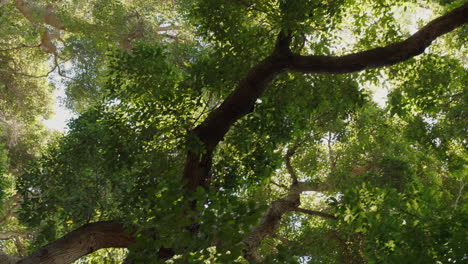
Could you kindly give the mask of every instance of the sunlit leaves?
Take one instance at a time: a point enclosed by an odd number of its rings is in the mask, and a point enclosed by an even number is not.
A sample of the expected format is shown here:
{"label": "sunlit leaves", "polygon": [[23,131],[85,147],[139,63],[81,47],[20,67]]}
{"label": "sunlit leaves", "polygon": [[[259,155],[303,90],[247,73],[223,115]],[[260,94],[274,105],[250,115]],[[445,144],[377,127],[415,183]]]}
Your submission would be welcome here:
{"label": "sunlit leaves", "polygon": [[459,234],[466,226],[463,214],[466,214],[466,208],[454,208],[447,206],[446,193],[442,190],[427,186],[423,187],[416,184],[408,194],[397,193],[393,190],[375,188],[365,185],[356,188],[345,194],[339,206],[339,214],[343,216],[343,221],[339,228],[344,228],[349,234],[358,233],[363,234],[364,244],[368,246],[364,251],[367,257],[376,261],[389,262],[413,261],[452,263],[462,260],[464,256],[461,252],[463,241]]}

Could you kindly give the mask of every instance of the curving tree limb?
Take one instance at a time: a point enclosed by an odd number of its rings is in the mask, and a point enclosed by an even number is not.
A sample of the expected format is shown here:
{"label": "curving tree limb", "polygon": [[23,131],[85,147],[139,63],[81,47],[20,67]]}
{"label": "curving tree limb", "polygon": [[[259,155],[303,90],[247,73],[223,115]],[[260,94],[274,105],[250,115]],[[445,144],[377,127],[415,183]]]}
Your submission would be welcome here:
{"label": "curving tree limb", "polygon": [[224,101],[218,108],[211,112],[208,116],[193,132],[205,146],[206,152],[202,154],[198,153],[188,152],[183,178],[187,181],[187,187],[193,190],[198,186],[207,187],[209,179],[209,172],[211,168],[212,152],[217,145],[236,121],[253,111],[256,100],[261,96],[271,81],[283,72],[318,73],[324,73],[335,74],[357,72],[362,70],[388,66],[404,61],[420,54],[438,37],[463,25],[468,21],[468,2],[464,5],[434,20],[404,41],[365,51],[342,56],[304,56],[292,53],[289,47],[291,37],[281,32],[278,37],[276,47],[272,54],[248,71],[244,78],[240,81],[236,88]]}
{"label": "curving tree limb", "polygon": [[17,8],[23,15],[26,18],[33,24],[40,23],[44,23],[53,27],[60,30],[65,30],[66,28],[63,23],[59,18],[54,12],[53,8],[50,4],[45,8],[40,7],[36,5],[33,1],[23,0],[15,0],[15,4]]}
{"label": "curving tree limb", "polygon": [[464,5],[432,21],[404,41],[365,51],[338,57],[332,56],[304,56],[296,54],[290,54],[288,61],[288,71],[304,73],[328,73],[332,74],[349,73],[370,69],[393,65],[397,63],[402,62],[423,53],[426,48],[430,46],[433,41],[439,37],[463,25],[468,22],[468,2]]}
{"label": "curving tree limb", "polygon": [[135,238],[130,234],[126,233],[123,225],[115,221],[106,221],[104,222],[97,222],[85,225],[69,233],[63,237],[43,247],[30,256],[17,262],[19,264],[45,264],[70,263],[80,258],[81,257],[103,248],[126,248],[135,243]]}
{"label": "curving tree limb", "polygon": [[336,220],[337,218],[337,217],[331,214],[326,213],[318,211],[301,208],[295,208],[294,210],[295,212],[299,212],[313,216],[318,216],[324,218],[333,219],[331,220]]}

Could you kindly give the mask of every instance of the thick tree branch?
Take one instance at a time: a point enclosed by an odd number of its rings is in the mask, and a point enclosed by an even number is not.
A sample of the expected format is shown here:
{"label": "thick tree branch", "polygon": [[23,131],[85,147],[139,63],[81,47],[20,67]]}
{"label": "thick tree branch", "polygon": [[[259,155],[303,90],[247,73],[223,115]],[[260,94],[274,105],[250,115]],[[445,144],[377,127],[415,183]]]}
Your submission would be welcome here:
{"label": "thick tree branch", "polygon": [[81,257],[103,248],[126,248],[136,242],[135,239],[132,235],[126,233],[122,224],[114,221],[106,221],[104,222],[98,222],[85,225],[69,233],[63,237],[43,247],[35,253],[30,256],[19,261],[18,264],[33,264],[42,263],[40,264],[70,263],[80,258]]}
{"label": "thick tree branch", "polygon": [[135,15],[138,20],[137,23],[132,31],[126,34],[121,34],[119,42],[121,47],[125,50],[129,52],[130,52],[134,45],[133,46],[133,42],[135,39],[139,39],[143,37],[144,37],[145,31],[144,23],[143,21],[137,13],[136,15]]}
{"label": "thick tree branch", "polygon": [[[52,40],[58,38],[59,34],[59,30],[68,30],[63,21],[57,14],[57,13],[53,6],[49,4],[44,8],[29,0],[15,0],[16,7],[25,18],[34,24],[46,24],[58,30],[56,32],[52,32],[51,30],[45,29],[41,38],[41,48],[48,53],[53,53],[56,51],[56,47]],[[133,47],[133,40],[142,38],[144,35],[144,26],[143,21],[139,17],[137,13],[138,22],[134,29],[130,32],[119,35],[119,42],[121,47],[129,52]],[[180,29],[176,26],[160,26],[155,30],[159,32],[163,32]],[[163,34],[161,35],[173,39],[177,38],[168,34]]]}
{"label": "thick tree branch", "polygon": [[407,60],[420,54],[437,38],[468,22],[468,2],[464,5],[432,21],[407,39],[401,42],[391,44],[387,46],[338,57],[332,56],[303,56],[295,54],[290,57],[288,68],[290,72],[313,73],[329,73],[333,74],[357,72],[358,71],[392,65]]}
{"label": "thick tree branch", "polygon": [[42,8],[35,5],[32,1],[24,0],[15,0],[16,8],[32,23],[44,23],[53,27],[60,30],[65,30],[66,28],[55,13],[53,11],[53,7],[50,5],[47,6],[47,8]]}
{"label": "thick tree branch", "polygon": [[25,0],[14,0],[17,8],[23,16],[33,24],[42,23],[52,26],[55,30],[44,29],[41,38],[41,44],[40,46],[44,52],[49,53],[55,53],[57,49],[55,45],[52,40],[58,38],[60,34],[58,30],[67,30],[63,23],[60,19],[55,12],[54,7],[50,4],[43,8],[38,6],[31,1]]}
{"label": "thick tree branch", "polygon": [[208,116],[194,131],[195,133],[206,146],[207,149],[213,149],[222,140],[224,136],[233,124],[242,117],[253,111],[256,100],[261,96],[269,83],[277,76],[281,73],[287,70],[287,54],[280,53],[284,48],[284,42],[287,42],[286,38],[281,32],[278,38],[276,48],[272,55],[266,58],[247,72],[245,76],[239,83],[237,87],[224,101],[218,108],[211,112]]}
{"label": "thick tree branch", "polygon": [[274,181],[270,181],[270,182],[280,188],[288,190],[289,189],[286,185],[278,183],[277,183]]}
{"label": "thick tree branch", "polygon": [[254,106],[256,99],[260,97],[266,87],[277,75],[286,70],[285,57],[276,52],[274,54],[266,58],[257,65],[251,69],[239,83],[237,87],[224,101],[219,107],[212,111],[204,121],[192,131],[200,140],[204,145],[206,152],[202,154],[189,151],[187,157],[183,178],[187,181],[187,189],[194,190],[198,185],[207,188],[208,184],[209,174],[211,167],[212,153],[217,144],[221,141],[227,132],[236,121],[254,110]]}
{"label": "thick tree branch", "polygon": [[41,44],[40,46],[43,51],[47,53],[56,53],[57,49],[56,45],[53,43],[53,39],[57,38],[59,36],[56,34],[52,34],[49,30],[45,30],[42,35],[41,40]]}

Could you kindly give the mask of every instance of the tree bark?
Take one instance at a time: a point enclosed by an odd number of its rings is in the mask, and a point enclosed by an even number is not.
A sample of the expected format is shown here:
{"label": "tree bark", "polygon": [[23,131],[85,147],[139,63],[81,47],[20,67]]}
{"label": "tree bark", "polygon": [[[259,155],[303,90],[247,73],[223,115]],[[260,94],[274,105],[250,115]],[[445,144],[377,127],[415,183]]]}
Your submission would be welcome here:
{"label": "tree bark", "polygon": [[269,56],[248,72],[245,77],[241,80],[237,87],[220,106],[208,115],[204,122],[195,128],[193,132],[200,140],[204,144],[205,150],[204,154],[189,152],[187,158],[184,174],[184,178],[188,183],[189,189],[193,189],[199,186],[205,187],[209,178],[208,176],[211,168],[212,153],[214,149],[234,123],[241,118],[254,110],[254,106],[256,99],[260,97],[266,87],[274,77],[285,70],[285,61],[282,60],[275,56]]}
{"label": "tree bark", "polygon": [[59,264],[70,263],[86,255],[103,248],[126,248],[135,243],[135,238],[130,234],[126,233],[122,224],[114,221],[107,221],[103,222],[98,222],[85,225],[69,233],[63,237],[43,247],[30,256],[19,261],[18,264]]}
{"label": "tree bark", "polygon": [[31,1],[23,0],[16,0],[15,3],[17,8],[28,20],[34,24],[37,23],[44,23],[49,25],[57,29],[61,30],[65,30],[66,28],[55,13],[53,11],[51,6],[49,6],[45,9],[37,6]]}

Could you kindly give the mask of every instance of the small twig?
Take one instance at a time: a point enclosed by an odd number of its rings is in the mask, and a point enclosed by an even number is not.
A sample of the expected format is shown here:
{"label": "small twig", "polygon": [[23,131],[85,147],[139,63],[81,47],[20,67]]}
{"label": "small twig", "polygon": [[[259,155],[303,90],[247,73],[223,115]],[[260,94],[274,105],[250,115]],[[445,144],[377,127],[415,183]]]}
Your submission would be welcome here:
{"label": "small twig", "polygon": [[[58,62],[58,58],[60,58],[58,54],[55,51],[54,56],[54,65],[56,66],[58,75],[60,76],[68,79],[73,80],[73,78],[66,76],[64,72],[63,74],[61,67],[60,68],[60,63]],[[64,60],[65,62],[68,60]]]}
{"label": "small twig", "polygon": [[331,164],[330,164],[332,169],[336,167],[336,158],[333,150],[332,143],[333,139],[332,134],[332,132],[329,132],[328,134],[327,145],[329,153],[330,160]]}
{"label": "small twig", "polygon": [[193,126],[194,127],[198,122],[201,118],[203,116],[208,113],[210,112],[208,110],[207,112],[208,106],[209,105],[205,103],[205,104],[202,110],[198,116],[192,121],[194,122],[191,122],[189,130],[190,128],[191,130]]}
{"label": "small twig", "polygon": [[338,218],[334,216],[334,215],[318,211],[311,210],[302,208],[295,208],[294,211],[303,213],[314,216],[318,216],[324,218],[332,219],[335,220]]}
{"label": "small twig", "polygon": [[279,184],[274,181],[270,181],[271,183],[281,188],[285,188],[283,189],[288,190],[290,189],[285,185],[283,184]]}
{"label": "small twig", "polygon": [[8,67],[12,73],[12,74],[17,75],[19,75],[32,78],[45,78],[49,77],[50,74],[55,71],[58,66],[59,65],[54,65],[54,67],[45,74],[41,75],[32,75],[27,73],[15,71],[13,68],[9,67]]}
{"label": "small twig", "polygon": [[288,245],[292,243],[293,242],[289,240],[284,237],[281,236],[275,233],[270,236],[273,238],[275,238],[281,241],[284,245]]}
{"label": "small twig", "polygon": [[54,59],[54,64],[53,68],[49,70],[46,74],[40,75],[33,75],[26,73],[17,71],[14,69],[10,67],[8,67],[12,73],[11,74],[24,76],[32,78],[47,78],[52,73],[56,70],[58,70],[58,74],[62,77],[70,79],[74,79],[73,78],[66,76],[62,71],[60,67],[60,62],[58,62],[58,58],[59,58],[58,54],[55,52],[53,53]]}
{"label": "small twig", "polygon": [[158,31],[165,31],[178,30],[182,28],[180,26],[176,26],[170,25],[172,26],[160,26],[155,30]]}

